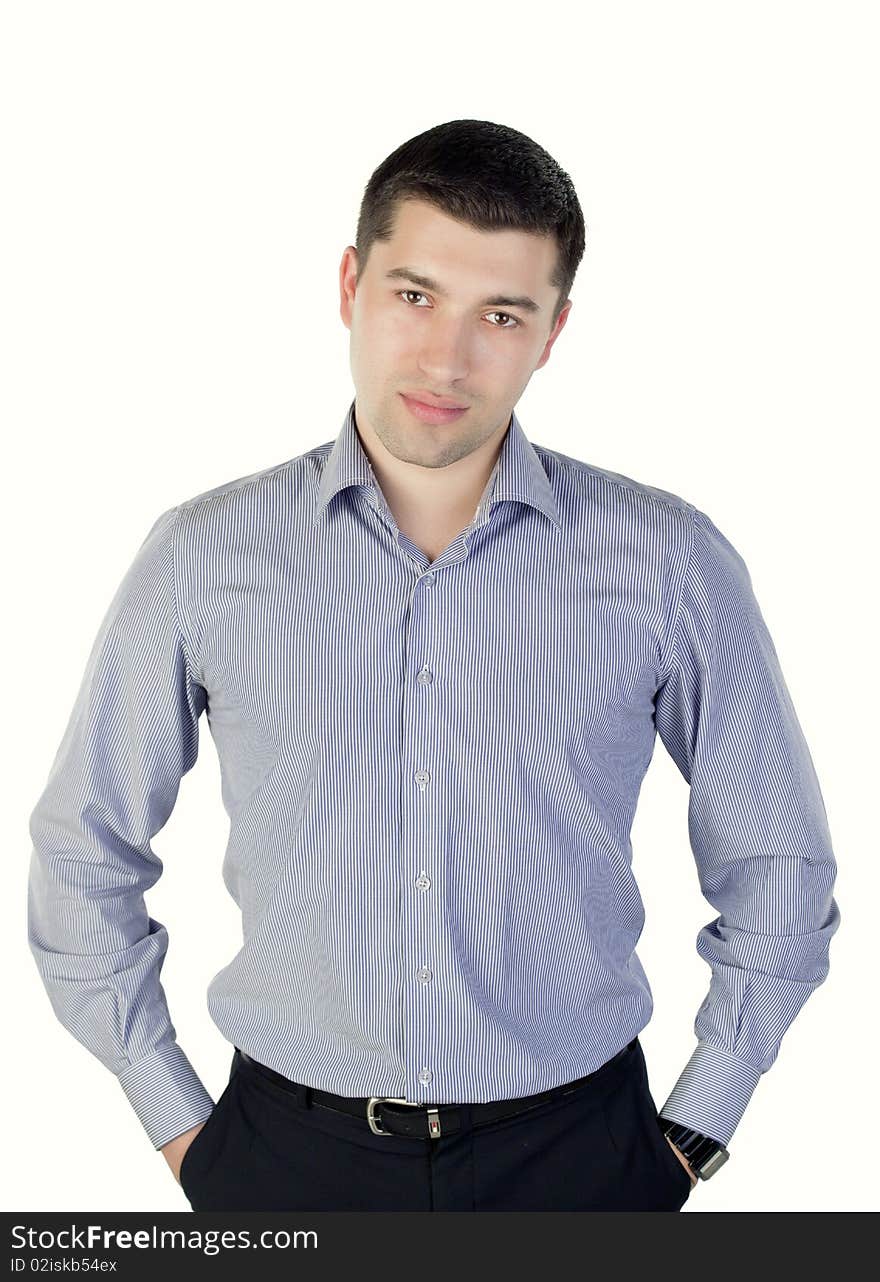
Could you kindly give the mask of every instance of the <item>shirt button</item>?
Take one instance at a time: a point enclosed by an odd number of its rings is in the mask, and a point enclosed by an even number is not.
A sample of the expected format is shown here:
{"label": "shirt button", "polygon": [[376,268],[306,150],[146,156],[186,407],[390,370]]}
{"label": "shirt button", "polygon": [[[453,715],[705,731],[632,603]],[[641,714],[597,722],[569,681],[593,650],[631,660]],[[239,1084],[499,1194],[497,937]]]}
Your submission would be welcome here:
{"label": "shirt button", "polygon": [[419,890],[425,890],[430,887],[431,883],[430,879],[426,874],[421,873],[415,882],[415,884]]}
{"label": "shirt button", "polygon": [[423,577],[424,586],[429,587],[429,588],[434,586],[435,576],[435,572],[427,572]]}
{"label": "shirt button", "polygon": [[415,781],[421,784],[426,784],[430,779],[430,773],[424,770],[417,770],[414,774]]}
{"label": "shirt button", "polygon": [[429,1084],[433,1079],[433,1073],[428,1067],[423,1067],[418,1074],[418,1079],[421,1084]]}
{"label": "shirt button", "polygon": [[429,983],[432,977],[432,971],[426,967],[422,967],[417,973],[417,977],[421,983]]}
{"label": "shirt button", "polygon": [[432,673],[429,668],[426,666],[418,672],[417,679],[418,683],[425,685],[431,683],[433,679]]}

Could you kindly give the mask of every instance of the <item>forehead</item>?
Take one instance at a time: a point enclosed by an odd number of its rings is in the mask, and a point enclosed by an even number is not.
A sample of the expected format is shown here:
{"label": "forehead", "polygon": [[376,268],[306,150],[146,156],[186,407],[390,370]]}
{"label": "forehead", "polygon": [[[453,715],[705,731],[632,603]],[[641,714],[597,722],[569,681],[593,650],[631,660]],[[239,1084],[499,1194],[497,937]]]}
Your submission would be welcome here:
{"label": "forehead", "polygon": [[453,288],[458,281],[464,285],[468,277],[482,280],[504,278],[502,282],[519,290],[554,292],[549,279],[556,263],[557,249],[555,238],[514,229],[483,231],[453,218],[427,201],[408,199],[397,204],[391,239],[375,242],[371,248],[370,258],[376,257],[376,267],[384,270],[407,264]]}

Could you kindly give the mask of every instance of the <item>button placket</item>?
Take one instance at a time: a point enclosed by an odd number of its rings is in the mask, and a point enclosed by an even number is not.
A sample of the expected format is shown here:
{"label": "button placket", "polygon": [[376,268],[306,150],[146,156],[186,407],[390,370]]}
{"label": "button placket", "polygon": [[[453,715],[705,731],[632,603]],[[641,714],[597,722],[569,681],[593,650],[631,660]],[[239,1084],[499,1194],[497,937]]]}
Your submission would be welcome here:
{"label": "button placket", "polygon": [[[401,859],[406,862],[415,854],[423,859],[436,857],[430,839],[436,827],[431,818],[435,803],[432,791],[435,785],[431,755],[436,729],[433,701],[430,697],[435,676],[431,663],[424,656],[419,663],[414,657],[421,650],[423,656],[431,651],[432,613],[439,577],[437,570],[427,570],[416,582],[412,600],[410,626],[407,630],[404,672],[414,674],[404,693],[404,716],[409,724],[403,740],[405,754],[410,754],[410,778],[414,786],[401,825],[403,845]],[[432,1048],[432,1014],[427,993],[434,977],[429,961],[436,903],[428,894],[433,882],[424,866],[412,883],[418,893],[405,900],[402,927],[404,934],[403,955],[409,950],[410,962],[403,972],[412,978],[405,980],[404,1010],[411,1013],[404,1031],[404,1051],[409,1097],[416,1101],[435,1077],[429,1065],[420,1064],[420,1058]],[[420,1066],[412,1079],[409,1065]]]}

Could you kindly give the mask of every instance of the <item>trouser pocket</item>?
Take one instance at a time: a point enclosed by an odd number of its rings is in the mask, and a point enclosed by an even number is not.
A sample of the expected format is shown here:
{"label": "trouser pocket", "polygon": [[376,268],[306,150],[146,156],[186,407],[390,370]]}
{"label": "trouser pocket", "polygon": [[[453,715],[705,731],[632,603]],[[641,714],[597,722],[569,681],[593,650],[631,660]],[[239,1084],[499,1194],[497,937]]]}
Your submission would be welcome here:
{"label": "trouser pocket", "polygon": [[202,1179],[215,1162],[221,1146],[236,1082],[234,1077],[229,1081],[202,1128],[190,1142],[185,1152],[179,1171],[179,1182],[191,1204],[196,1186],[201,1186]]}
{"label": "trouser pocket", "polygon": [[607,1101],[607,1120],[617,1157],[618,1178],[627,1210],[678,1211],[687,1199],[693,1187],[690,1176],[663,1133],[656,1106],[650,1091],[643,1059]]}

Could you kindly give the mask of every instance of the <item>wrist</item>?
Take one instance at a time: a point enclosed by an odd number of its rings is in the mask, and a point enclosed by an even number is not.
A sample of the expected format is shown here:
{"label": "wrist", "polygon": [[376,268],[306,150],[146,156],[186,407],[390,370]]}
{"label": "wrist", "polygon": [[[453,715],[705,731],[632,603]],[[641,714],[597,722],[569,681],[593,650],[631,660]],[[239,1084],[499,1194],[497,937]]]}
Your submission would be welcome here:
{"label": "wrist", "polygon": [[658,1120],[667,1139],[682,1156],[690,1169],[697,1178],[708,1179],[729,1159],[729,1152],[720,1142],[685,1125],[660,1116]]}
{"label": "wrist", "polygon": [[189,1143],[198,1131],[206,1124],[204,1120],[184,1132],[175,1137],[162,1146],[160,1151],[170,1160],[182,1152],[187,1148]]}

